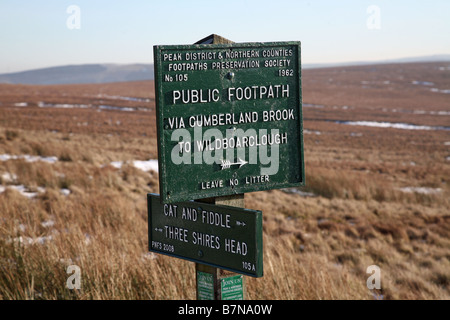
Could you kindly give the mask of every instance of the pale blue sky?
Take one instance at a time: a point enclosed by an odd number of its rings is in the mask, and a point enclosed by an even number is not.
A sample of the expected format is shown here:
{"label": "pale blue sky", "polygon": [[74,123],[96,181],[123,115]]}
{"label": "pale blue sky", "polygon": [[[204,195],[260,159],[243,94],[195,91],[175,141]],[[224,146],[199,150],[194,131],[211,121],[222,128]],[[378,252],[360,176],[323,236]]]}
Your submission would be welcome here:
{"label": "pale blue sky", "polygon": [[[411,0],[296,0],[230,0],[226,1],[200,0],[195,1],[167,0],[162,1],[144,0],[113,1],[99,0],[0,0],[0,73],[11,72],[59,65],[93,63],[153,63],[153,44],[191,44],[213,32],[236,42],[302,41],[302,63],[319,63],[379,60],[439,54],[450,54],[450,0],[415,1]],[[71,4],[80,7],[80,29],[69,29],[65,23],[71,15],[65,11]],[[366,12],[371,5],[379,8],[379,19],[373,20],[373,12]],[[368,21],[371,26],[379,26],[379,30],[368,28]]]}

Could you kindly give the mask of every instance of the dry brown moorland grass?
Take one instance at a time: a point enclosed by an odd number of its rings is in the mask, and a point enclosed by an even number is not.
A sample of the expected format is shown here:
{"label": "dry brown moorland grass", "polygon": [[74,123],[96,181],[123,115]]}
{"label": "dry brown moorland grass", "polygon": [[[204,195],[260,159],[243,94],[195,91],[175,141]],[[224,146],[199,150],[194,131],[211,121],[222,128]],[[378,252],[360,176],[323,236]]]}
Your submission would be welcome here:
{"label": "dry brown moorland grass", "polygon": [[[430,81],[439,89],[450,89],[448,71],[439,70],[447,63],[434,63],[303,70],[304,109],[306,186],[301,194],[296,190],[276,190],[245,194],[246,208],[263,209],[264,251],[264,278],[247,278],[248,299],[375,299],[450,299],[450,191],[449,130],[405,130],[342,125],[332,120],[367,120],[447,127],[450,109],[448,94],[431,91],[429,87],[413,84],[413,81]],[[157,159],[153,82],[135,82],[103,85],[51,86],[0,85],[0,155],[57,157],[55,164],[43,161],[29,162],[23,158],[0,161],[0,299],[195,299],[194,263],[147,252],[146,193],[159,193],[158,174],[137,169],[130,161]],[[69,290],[66,286],[68,265],[80,266],[82,285],[81,290]],[[375,292],[367,288],[367,267],[375,264],[381,268],[381,289]],[[39,102],[50,104],[69,104],[90,105],[85,108],[39,107]],[[99,109],[100,105],[134,108],[135,112],[118,109]],[[36,197],[28,198],[20,192],[20,184]],[[138,101],[119,100],[118,96],[143,98]],[[121,169],[111,166],[112,161],[124,161]],[[26,108],[15,104],[27,102]]]}

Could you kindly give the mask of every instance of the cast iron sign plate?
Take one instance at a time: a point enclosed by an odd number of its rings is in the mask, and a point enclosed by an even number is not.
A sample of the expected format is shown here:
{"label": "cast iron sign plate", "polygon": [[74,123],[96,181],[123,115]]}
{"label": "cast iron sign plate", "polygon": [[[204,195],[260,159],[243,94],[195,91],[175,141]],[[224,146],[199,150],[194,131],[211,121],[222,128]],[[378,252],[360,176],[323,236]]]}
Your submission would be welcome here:
{"label": "cast iron sign plate", "polygon": [[300,42],[275,42],[271,43],[213,44],[154,46],[159,171],[161,201],[166,203],[221,196],[304,185],[304,174]]}
{"label": "cast iron sign plate", "polygon": [[262,212],[248,209],[202,203],[193,201],[181,202],[174,204],[162,204],[157,194],[148,194],[148,214],[149,250],[155,252],[195,262],[212,266],[255,277],[263,277],[262,220]]}

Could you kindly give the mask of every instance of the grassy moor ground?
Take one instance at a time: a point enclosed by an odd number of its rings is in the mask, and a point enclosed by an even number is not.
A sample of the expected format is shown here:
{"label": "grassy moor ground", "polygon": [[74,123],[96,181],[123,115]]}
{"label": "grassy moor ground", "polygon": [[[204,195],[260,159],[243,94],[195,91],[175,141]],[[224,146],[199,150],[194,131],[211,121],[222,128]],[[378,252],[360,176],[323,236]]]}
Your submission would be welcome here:
{"label": "grassy moor ground", "polygon": [[[264,278],[247,278],[247,299],[450,299],[450,62],[307,69],[302,72],[306,188],[249,193],[245,195],[246,208],[263,210]],[[84,85],[33,86],[0,84],[0,299],[195,299],[195,268],[193,263],[148,252],[146,193],[159,193],[158,173],[150,160],[157,159],[154,82],[137,82]],[[66,287],[69,265],[79,265],[81,273],[81,290],[71,290]],[[369,290],[367,267],[377,264],[381,271],[381,290]]]}

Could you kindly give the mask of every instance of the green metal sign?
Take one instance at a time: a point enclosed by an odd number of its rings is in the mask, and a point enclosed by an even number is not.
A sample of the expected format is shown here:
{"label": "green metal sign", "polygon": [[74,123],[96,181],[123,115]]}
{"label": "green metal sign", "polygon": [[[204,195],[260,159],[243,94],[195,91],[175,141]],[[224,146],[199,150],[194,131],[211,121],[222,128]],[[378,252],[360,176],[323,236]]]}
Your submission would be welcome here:
{"label": "green metal sign", "polygon": [[183,202],[172,204],[162,204],[159,195],[148,194],[148,214],[149,250],[195,262],[255,277],[263,277],[262,217],[261,211],[202,203],[193,201]]}
{"label": "green metal sign", "polygon": [[212,274],[201,272],[197,272],[197,280],[198,300],[214,300],[214,279]]}
{"label": "green metal sign", "polygon": [[243,300],[244,298],[244,288],[243,279],[241,275],[230,277],[229,277],[221,279],[221,299],[224,300]]}
{"label": "green metal sign", "polygon": [[155,46],[154,51],[160,188],[161,200],[166,203],[304,185],[304,168],[302,114],[300,42],[276,42],[272,43],[255,43],[204,45]]}

